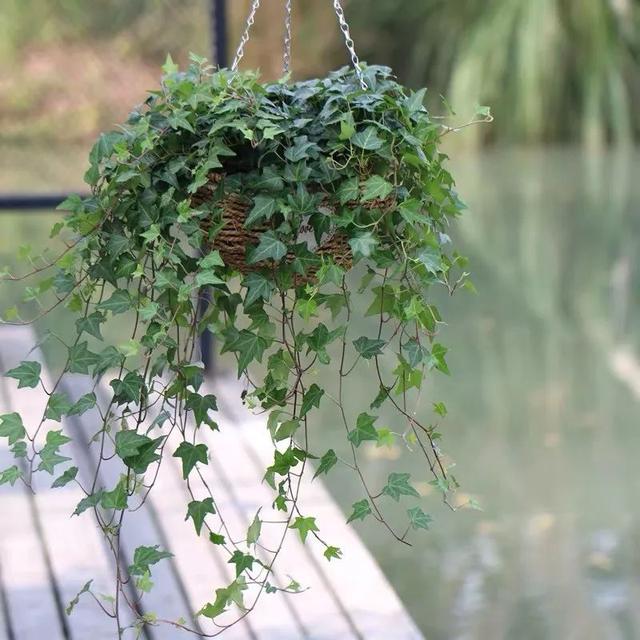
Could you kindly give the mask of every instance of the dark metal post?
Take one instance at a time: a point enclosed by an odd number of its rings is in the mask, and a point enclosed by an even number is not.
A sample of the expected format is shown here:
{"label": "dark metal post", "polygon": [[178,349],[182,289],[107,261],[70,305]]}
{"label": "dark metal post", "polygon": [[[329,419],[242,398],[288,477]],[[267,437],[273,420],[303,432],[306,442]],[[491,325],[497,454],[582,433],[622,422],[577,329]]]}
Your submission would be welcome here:
{"label": "dark metal post", "polygon": [[[211,0],[210,9],[210,17],[212,44],[213,62],[219,68],[228,67],[227,19],[226,0]],[[211,332],[205,329],[201,335],[200,342],[201,355],[207,375],[213,375],[215,371],[213,337]],[[201,314],[205,314],[211,300],[211,291],[209,287],[205,287],[202,291]]]}
{"label": "dark metal post", "polygon": [[213,54],[215,63],[219,68],[228,67],[228,49],[227,26],[227,15],[226,0],[212,0],[212,24]]}

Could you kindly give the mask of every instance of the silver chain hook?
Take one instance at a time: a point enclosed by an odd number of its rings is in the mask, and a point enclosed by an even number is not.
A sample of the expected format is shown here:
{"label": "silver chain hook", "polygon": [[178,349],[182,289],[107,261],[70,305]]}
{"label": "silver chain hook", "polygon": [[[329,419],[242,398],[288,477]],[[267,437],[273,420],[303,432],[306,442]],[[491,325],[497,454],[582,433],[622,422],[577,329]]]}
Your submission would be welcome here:
{"label": "silver chain hook", "polygon": [[284,46],[283,69],[284,76],[289,73],[291,64],[292,32],[292,0],[286,0],[285,7],[285,27]]}
{"label": "silver chain hook", "polygon": [[247,19],[244,31],[237,49],[231,69],[232,71],[236,71],[241,60],[244,55],[244,48],[249,39],[250,30],[255,21],[255,14],[260,5],[260,0],[253,0]]}
{"label": "silver chain hook", "polygon": [[363,90],[367,90],[368,86],[363,75],[358,56],[355,50],[355,44],[350,34],[350,29],[345,17],[344,11],[339,0],[333,0],[333,5],[339,24],[344,36],[346,46],[350,54],[352,63],[354,67],[357,77]]}

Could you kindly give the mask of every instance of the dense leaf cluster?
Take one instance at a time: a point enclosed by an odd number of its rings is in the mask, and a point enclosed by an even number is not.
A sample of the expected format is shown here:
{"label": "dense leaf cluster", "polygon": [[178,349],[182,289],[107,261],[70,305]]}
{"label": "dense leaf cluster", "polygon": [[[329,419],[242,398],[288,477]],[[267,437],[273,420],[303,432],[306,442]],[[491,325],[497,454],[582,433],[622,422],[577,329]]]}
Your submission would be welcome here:
{"label": "dense leaf cluster", "polygon": [[[405,508],[405,521],[396,526],[384,514],[388,505],[421,497],[407,472],[392,472],[382,487],[371,487],[359,465],[359,452],[369,446],[406,446],[423,454],[426,470],[445,498],[456,487],[439,450],[436,424],[422,424],[408,403],[418,394],[430,369],[447,373],[446,350],[435,338],[442,318],[428,295],[433,285],[444,285],[450,293],[466,281],[463,259],[452,250],[446,228],[462,207],[437,145],[444,129],[423,108],[424,91],[407,92],[384,67],[365,68],[367,90],[362,90],[354,72],[343,69],[319,80],[262,84],[254,73],[216,72],[195,56],[188,72],[180,72],[169,58],[161,84],[120,130],[102,135],[92,150],[86,179],[93,189],[90,199],[70,198],[62,207],[70,212],[52,233],[72,234],[68,249],[50,265],[53,274],[27,290],[26,300],[50,298],[77,315],[75,339],[64,342],[68,354],[58,382],[42,387],[50,398],[40,425],[24,425],[18,413],[1,416],[0,433],[26,462],[3,472],[0,482],[30,482],[35,471],[52,472],[69,459],[58,452],[69,440],[60,430],[49,430],[43,447],[36,436],[43,424],[99,409],[100,422],[93,437],[103,459],[118,458],[123,472],[116,486],[103,487],[96,481],[83,481],[77,467],[69,467],[54,482],[55,487],[76,481],[86,494],[75,514],[92,509],[114,550],[130,509],[137,509],[153,488],[159,465],[175,457],[191,497],[183,506],[196,531],[226,552],[237,576],[199,613],[215,619],[234,604],[244,612],[252,607],[261,591],[296,590],[299,584],[274,584],[273,567],[280,550],[259,543],[268,528],[294,529],[302,540],[322,545],[328,561],[342,553],[322,538],[322,523],[298,507],[299,486],[310,459],[317,459],[315,477],[342,465],[351,468],[363,491],[348,520],[375,519],[403,544],[412,530],[428,528],[431,518],[415,505]],[[206,442],[215,441],[217,401],[197,360],[197,338],[206,327],[214,332],[221,350],[235,355],[238,376],[247,376],[252,386],[245,400],[250,406],[269,413],[268,426],[274,445],[273,461],[264,473],[273,491],[273,503],[257,513],[243,536],[232,536],[218,512],[214,485],[205,481],[212,452]],[[247,202],[246,228],[257,231],[257,241],[246,251],[247,268],[242,276],[213,248],[224,224],[225,202],[232,193]],[[150,588],[150,567],[168,554],[154,547],[139,547],[128,571],[141,594]],[[328,449],[312,416],[332,405],[345,431],[343,446]],[[94,389],[73,403],[59,387],[65,372],[89,375]],[[335,234],[345,237],[351,254],[348,263],[316,251],[314,245]],[[349,415],[344,403],[345,385],[362,375],[358,365],[366,366],[371,384],[357,386],[359,415]],[[41,385],[41,365],[29,360],[8,373],[26,387]],[[127,328],[127,336],[107,344],[104,330],[111,324]],[[378,425],[378,411],[385,405],[398,417],[390,428]],[[328,364],[335,373],[336,388],[325,387],[317,371]],[[362,316],[371,319],[369,335],[353,334]],[[7,321],[21,321],[17,308],[4,315]],[[203,311],[203,291],[210,291],[211,304]],[[363,309],[353,303],[354,295],[368,299]],[[447,410],[437,402],[435,412],[443,417]],[[316,243],[299,231],[306,226]],[[210,185],[208,199],[197,198]]]}

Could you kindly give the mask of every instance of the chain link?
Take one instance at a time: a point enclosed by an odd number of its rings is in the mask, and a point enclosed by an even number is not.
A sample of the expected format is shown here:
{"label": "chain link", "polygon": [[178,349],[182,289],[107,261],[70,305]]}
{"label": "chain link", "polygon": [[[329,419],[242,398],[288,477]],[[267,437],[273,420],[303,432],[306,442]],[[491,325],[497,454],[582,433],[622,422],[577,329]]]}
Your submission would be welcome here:
{"label": "chain link", "polygon": [[291,62],[292,34],[292,0],[286,0],[285,7],[286,14],[285,17],[285,26],[284,49],[283,68],[283,72],[285,75],[290,72]]}
{"label": "chain link", "polygon": [[359,59],[355,49],[355,44],[350,34],[350,29],[345,17],[344,11],[339,0],[333,0],[333,5],[339,24],[344,36],[346,46],[350,54],[352,63],[361,86],[363,90],[367,90],[368,88],[361,69]]}
{"label": "chain link", "polygon": [[250,30],[255,21],[255,15],[260,4],[260,0],[253,0],[247,20],[244,31],[237,49],[231,69],[236,71],[241,60],[244,55],[244,48],[249,39]]}
{"label": "chain link", "polygon": [[[344,36],[345,43],[358,79],[363,91],[368,89],[360,64],[359,58],[355,50],[355,44],[350,34],[350,30],[340,0],[333,0],[333,6],[342,32]],[[249,39],[250,31],[255,21],[255,16],[260,4],[260,0],[253,0],[247,19],[246,24],[231,67],[235,71],[244,55],[244,49]],[[285,7],[286,12],[285,19],[285,27],[283,68],[285,74],[289,72],[291,64],[292,22],[292,0],[286,0]]]}

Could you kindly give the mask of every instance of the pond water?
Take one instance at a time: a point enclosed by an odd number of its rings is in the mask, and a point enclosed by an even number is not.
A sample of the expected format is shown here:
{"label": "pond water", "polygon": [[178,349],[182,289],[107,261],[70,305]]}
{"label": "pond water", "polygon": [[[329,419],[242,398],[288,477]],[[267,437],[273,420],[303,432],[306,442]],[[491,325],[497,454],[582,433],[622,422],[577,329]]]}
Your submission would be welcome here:
{"label": "pond water", "polygon": [[[430,533],[416,537],[413,550],[392,542],[384,530],[367,523],[356,526],[427,637],[432,640],[632,639],[640,637],[640,516],[636,502],[639,492],[640,416],[640,266],[640,187],[637,152],[586,157],[578,150],[559,149],[543,151],[491,151],[453,163],[459,187],[470,209],[451,234],[468,257],[478,295],[462,293],[440,303],[447,325],[442,334],[452,375],[433,377],[422,403],[425,420],[434,420],[430,402],[443,399],[450,412],[441,423],[444,449],[455,461],[462,492],[479,500],[484,511],[462,510],[452,514],[427,490],[426,502],[434,519]],[[400,467],[420,479],[429,480],[423,466],[406,459],[380,461],[380,449],[371,449],[365,473],[383,484],[387,473]],[[346,495],[344,477],[328,481],[346,510],[360,494]]]}
{"label": "pond water", "polygon": [[[444,450],[457,463],[456,475],[462,486],[459,502],[476,497],[484,511],[464,509],[454,513],[445,508],[429,485],[427,472],[413,455],[399,457],[401,449],[365,449],[363,468],[373,483],[384,483],[390,470],[410,470],[434,520],[430,531],[414,538],[413,549],[393,542],[382,528],[371,522],[355,525],[429,640],[630,639],[640,637],[640,519],[636,502],[639,492],[640,429],[638,423],[640,392],[640,269],[639,265],[640,207],[639,153],[630,152],[592,157],[570,148],[541,151],[493,150],[478,156],[465,154],[453,164],[461,192],[470,209],[450,234],[469,257],[478,296],[466,292],[437,300],[448,323],[441,340],[449,347],[450,377],[438,374],[429,380],[421,402],[426,420],[433,421],[431,402],[444,400],[450,412],[441,423]],[[50,216],[18,214],[0,217],[0,258],[23,242],[45,243]],[[346,512],[361,495],[349,472],[336,472],[327,482]],[[320,426],[328,441],[343,436],[342,427],[325,413]],[[26,169],[16,179],[0,179],[1,188],[24,187],[39,176]],[[67,173],[47,176],[37,185],[44,188],[72,182]],[[365,368],[360,369],[359,387],[377,384]],[[79,163],[70,163],[73,184],[80,184]]]}

